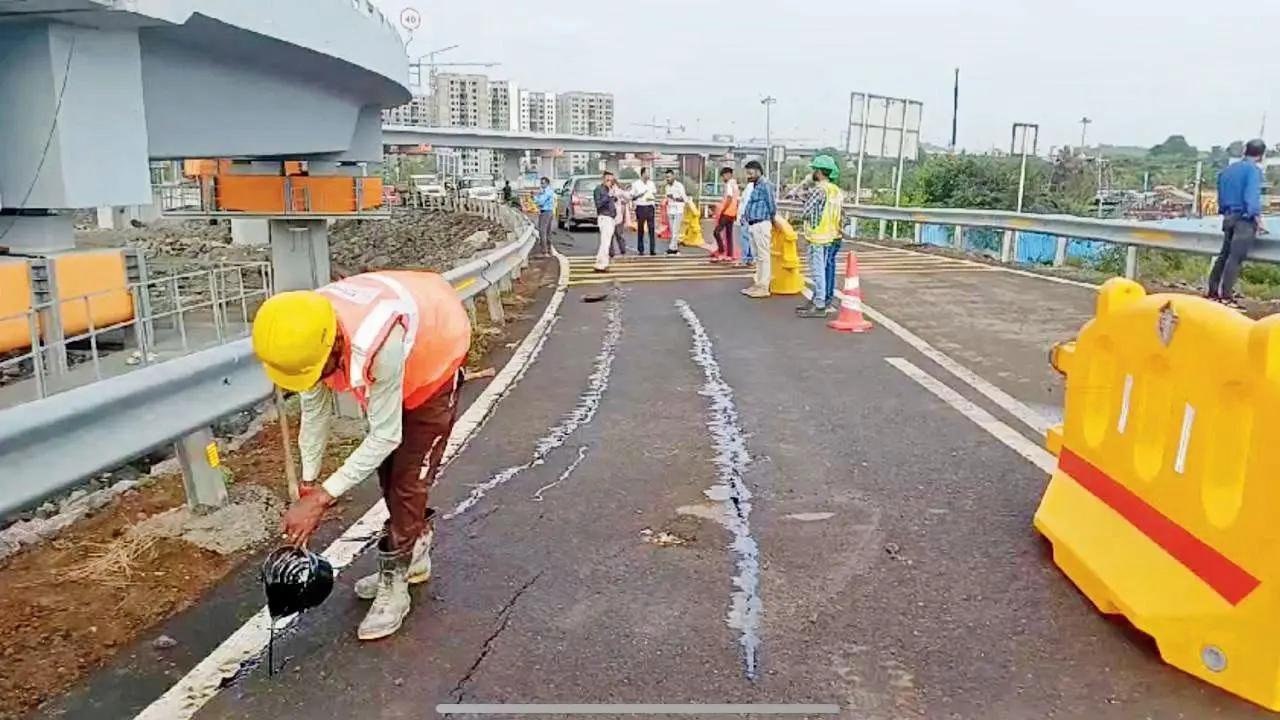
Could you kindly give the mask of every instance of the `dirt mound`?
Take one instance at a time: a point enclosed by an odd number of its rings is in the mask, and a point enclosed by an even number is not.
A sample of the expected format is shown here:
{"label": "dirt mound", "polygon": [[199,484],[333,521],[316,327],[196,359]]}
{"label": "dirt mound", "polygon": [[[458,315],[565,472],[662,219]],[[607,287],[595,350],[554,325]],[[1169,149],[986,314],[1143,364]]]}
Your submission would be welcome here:
{"label": "dirt mound", "polygon": [[345,220],[335,223],[330,230],[331,260],[335,270],[344,274],[350,274],[386,268],[443,271],[478,253],[489,250],[506,241],[506,231],[499,225],[480,217],[458,213],[424,211],[417,209],[395,209],[388,220]]}

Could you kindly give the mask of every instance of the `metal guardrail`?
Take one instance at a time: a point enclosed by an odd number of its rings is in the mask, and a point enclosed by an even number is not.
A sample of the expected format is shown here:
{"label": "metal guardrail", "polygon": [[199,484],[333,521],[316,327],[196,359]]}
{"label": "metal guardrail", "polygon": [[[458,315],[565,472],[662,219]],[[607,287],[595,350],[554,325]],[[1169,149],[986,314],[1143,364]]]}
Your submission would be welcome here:
{"label": "metal guardrail", "polygon": [[[220,418],[265,400],[273,389],[252,351],[251,340],[246,338],[134,371],[0,412],[0,515],[26,508],[52,495],[68,489],[92,475],[120,465],[150,449],[180,439]],[[519,236],[516,240],[444,274],[469,306],[482,292],[488,298],[490,316],[496,321],[502,320],[500,294],[525,265],[537,235],[530,220],[511,208],[483,208]]]}
{"label": "metal guardrail", "polygon": [[[902,208],[866,205],[845,205],[846,216],[868,219],[949,226],[977,227],[1045,234],[1065,238],[1095,240],[1129,246],[1137,246],[1215,256],[1221,249],[1222,234],[1209,230],[1168,228],[1137,221],[1096,219],[1064,215],[1041,215],[992,210],[933,208]],[[1260,236],[1250,253],[1249,259],[1268,262],[1280,262],[1280,240]]]}

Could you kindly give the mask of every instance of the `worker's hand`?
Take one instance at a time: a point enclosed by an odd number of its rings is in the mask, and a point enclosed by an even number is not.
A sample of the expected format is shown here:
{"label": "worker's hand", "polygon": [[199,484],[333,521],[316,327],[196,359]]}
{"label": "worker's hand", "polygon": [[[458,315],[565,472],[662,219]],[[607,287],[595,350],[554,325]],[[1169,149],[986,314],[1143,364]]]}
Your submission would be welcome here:
{"label": "worker's hand", "polygon": [[327,507],[335,500],[323,487],[319,487],[294,503],[285,514],[282,520],[283,537],[286,542],[297,547],[305,547],[311,535],[319,524]]}

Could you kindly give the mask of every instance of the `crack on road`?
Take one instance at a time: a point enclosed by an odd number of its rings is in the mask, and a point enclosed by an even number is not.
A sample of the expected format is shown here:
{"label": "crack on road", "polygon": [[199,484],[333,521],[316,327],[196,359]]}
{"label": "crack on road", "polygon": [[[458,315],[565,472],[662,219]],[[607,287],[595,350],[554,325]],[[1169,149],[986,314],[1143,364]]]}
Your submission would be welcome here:
{"label": "crack on road", "polygon": [[536,443],[530,460],[522,464],[506,468],[493,475],[485,482],[473,487],[467,496],[454,509],[444,516],[444,520],[450,520],[468,511],[483,499],[488,492],[508,482],[528,469],[544,464],[548,456],[567,442],[568,438],[582,426],[591,422],[599,408],[603,396],[608,386],[614,360],[622,332],[622,303],[626,296],[623,291],[614,291],[606,311],[606,326],[600,349],[594,361],[592,373],[588,377],[586,388],[579,397],[577,405],[543,436]]}
{"label": "crack on road", "polygon": [[734,554],[737,573],[732,579],[735,590],[731,593],[727,624],[740,631],[739,643],[743,653],[744,674],[752,683],[759,678],[760,628],[764,605],[759,593],[760,581],[759,547],[751,532],[749,521],[752,495],[744,480],[744,475],[753,460],[748,451],[745,432],[741,426],[731,387],[724,380],[710,339],[702,323],[687,302],[677,299],[675,305],[691,331],[691,358],[703,370],[704,382],[698,393],[707,399],[707,424],[716,454],[714,460],[720,482],[704,491],[709,499],[723,503],[726,524],[733,537],[730,547]]}
{"label": "crack on road", "polygon": [[499,611],[498,616],[499,622],[494,631],[485,639],[477,656],[462,678],[456,683],[450,694],[456,704],[461,702],[467,685],[478,671],[480,667],[493,648],[495,641],[507,628],[516,605],[521,596],[544,574],[545,570],[541,570],[519,588],[515,592]]}

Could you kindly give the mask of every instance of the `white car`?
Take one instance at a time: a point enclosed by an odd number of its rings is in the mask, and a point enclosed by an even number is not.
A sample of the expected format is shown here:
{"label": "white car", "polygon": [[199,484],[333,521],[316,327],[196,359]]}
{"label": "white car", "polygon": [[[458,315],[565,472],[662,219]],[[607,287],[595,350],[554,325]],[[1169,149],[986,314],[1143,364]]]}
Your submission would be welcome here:
{"label": "white car", "polygon": [[446,197],[446,190],[444,185],[436,175],[413,175],[411,178],[411,187],[420,197]]}
{"label": "white car", "polygon": [[459,193],[461,197],[466,198],[486,200],[497,200],[499,196],[499,189],[492,177],[482,176],[463,177],[459,182]]}

